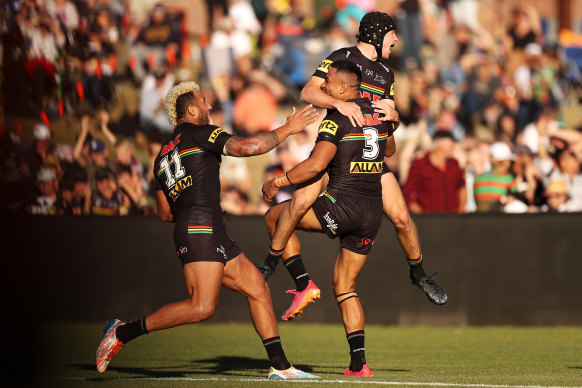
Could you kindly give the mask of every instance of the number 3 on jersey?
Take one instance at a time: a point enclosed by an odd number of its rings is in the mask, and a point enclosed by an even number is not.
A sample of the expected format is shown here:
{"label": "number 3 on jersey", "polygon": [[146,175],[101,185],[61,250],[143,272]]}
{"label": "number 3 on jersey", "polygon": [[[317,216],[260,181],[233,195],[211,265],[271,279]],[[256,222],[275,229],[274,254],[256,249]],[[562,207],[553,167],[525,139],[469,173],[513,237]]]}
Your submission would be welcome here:
{"label": "number 3 on jersey", "polygon": [[379,153],[378,137],[378,133],[376,129],[372,128],[365,128],[363,129],[365,145],[364,143],[364,149],[362,157],[368,160],[372,160],[376,159]]}
{"label": "number 3 on jersey", "polygon": [[[164,157],[160,162],[160,166],[165,173],[166,177],[166,186],[169,188],[174,186],[179,179],[185,175],[185,170],[181,163],[181,159],[178,152],[177,148],[172,152],[170,163],[168,160],[168,155],[164,156]],[[174,173],[169,169],[174,164]]]}

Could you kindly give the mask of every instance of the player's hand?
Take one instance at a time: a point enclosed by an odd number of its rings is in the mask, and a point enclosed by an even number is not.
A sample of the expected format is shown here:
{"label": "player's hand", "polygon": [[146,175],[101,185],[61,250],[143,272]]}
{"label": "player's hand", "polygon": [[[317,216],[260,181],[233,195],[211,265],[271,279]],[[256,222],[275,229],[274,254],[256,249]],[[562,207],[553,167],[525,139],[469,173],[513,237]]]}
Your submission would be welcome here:
{"label": "player's hand", "polygon": [[295,134],[301,131],[308,125],[312,123],[317,119],[318,113],[316,109],[310,104],[305,107],[297,112],[294,106],[292,112],[287,118],[286,123],[287,127],[291,130],[291,134]]}
{"label": "player's hand", "polygon": [[275,187],[274,183],[274,179],[265,182],[262,187],[263,199],[268,202],[272,201],[279,190],[279,188]]}
{"label": "player's hand", "polygon": [[365,120],[360,108],[357,104],[353,102],[339,101],[336,106],[336,109],[342,114],[348,117],[353,127],[359,126],[363,126],[365,124]]}
{"label": "player's hand", "polygon": [[380,113],[385,116],[379,118],[383,121],[388,121],[399,122],[399,114],[389,101],[389,99],[380,99],[382,100],[372,102],[372,105],[376,113]]}

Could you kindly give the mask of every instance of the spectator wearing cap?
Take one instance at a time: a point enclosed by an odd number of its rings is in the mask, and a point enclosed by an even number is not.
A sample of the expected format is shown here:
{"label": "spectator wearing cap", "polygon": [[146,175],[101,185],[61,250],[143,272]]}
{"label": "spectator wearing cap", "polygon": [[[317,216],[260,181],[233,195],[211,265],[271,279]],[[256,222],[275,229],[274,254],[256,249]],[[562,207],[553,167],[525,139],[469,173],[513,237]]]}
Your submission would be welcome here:
{"label": "spectator wearing cap", "polygon": [[508,194],[516,192],[515,182],[514,177],[510,170],[511,163],[514,157],[510,148],[506,143],[496,142],[491,145],[490,150],[490,158],[492,169],[489,171],[479,175],[475,178],[474,187],[474,194],[478,212],[499,212],[507,200]]}
{"label": "spectator wearing cap", "polygon": [[569,197],[568,188],[566,183],[563,179],[557,178],[549,181],[548,186],[544,193],[547,201],[548,202],[539,209],[544,212],[560,212],[577,211],[575,210],[571,210],[571,204],[568,204]]}
{"label": "spectator wearing cap", "polygon": [[93,215],[101,215],[108,216],[127,215],[127,209],[124,204],[124,199],[122,195],[118,190],[117,185],[114,179],[111,169],[106,167],[102,168],[98,168],[95,174],[95,178],[97,189],[93,194],[92,197],[91,211]]}
{"label": "spectator wearing cap", "polygon": [[28,165],[31,176],[34,178],[41,168],[45,157],[52,152],[51,133],[49,129],[45,124],[40,123],[35,125],[33,130],[34,140],[29,149],[24,153],[24,160]]}
{"label": "spectator wearing cap", "polygon": [[[110,166],[108,158],[109,152],[106,144],[101,138],[106,139],[108,143],[115,144],[117,141],[116,137],[110,132],[107,126],[109,116],[107,112],[102,111],[100,114],[100,131],[96,132],[94,137],[90,132],[90,117],[87,113],[83,115],[81,121],[81,133],[77,140],[74,150],[74,158],[77,163],[86,169],[93,192],[96,188],[94,177],[97,169]],[[88,145],[87,156],[83,155],[83,148]]]}
{"label": "spectator wearing cap", "polygon": [[465,211],[466,193],[464,174],[457,160],[452,157],[455,144],[455,139],[450,131],[444,130],[437,130],[434,135],[433,149],[425,156],[413,162],[410,169],[406,183],[403,188],[403,194],[411,213],[452,213]]}
{"label": "spectator wearing cap", "polygon": [[28,211],[30,214],[41,215],[57,215],[57,210],[56,206],[57,198],[58,182],[55,174],[53,170],[48,168],[42,167],[37,174],[37,182],[40,195],[28,207]]}

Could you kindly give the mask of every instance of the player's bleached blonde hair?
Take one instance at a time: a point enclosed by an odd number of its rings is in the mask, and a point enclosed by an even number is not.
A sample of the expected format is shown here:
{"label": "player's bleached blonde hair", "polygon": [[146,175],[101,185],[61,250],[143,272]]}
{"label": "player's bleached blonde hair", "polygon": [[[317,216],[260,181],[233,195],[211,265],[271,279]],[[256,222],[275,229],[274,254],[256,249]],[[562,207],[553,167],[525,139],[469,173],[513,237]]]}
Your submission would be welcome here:
{"label": "player's bleached blonde hair", "polygon": [[177,126],[177,121],[176,102],[179,96],[187,93],[192,92],[199,91],[200,89],[199,85],[196,82],[191,81],[187,82],[182,82],[177,85],[173,86],[169,91],[166,97],[165,104],[165,110],[169,121],[173,126]]}

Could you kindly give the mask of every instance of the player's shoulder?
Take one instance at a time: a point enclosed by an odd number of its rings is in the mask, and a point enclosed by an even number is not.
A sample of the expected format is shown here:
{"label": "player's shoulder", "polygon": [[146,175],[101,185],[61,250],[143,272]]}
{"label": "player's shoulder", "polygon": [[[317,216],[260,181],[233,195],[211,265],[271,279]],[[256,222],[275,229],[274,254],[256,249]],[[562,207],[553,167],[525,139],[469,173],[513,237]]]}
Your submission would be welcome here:
{"label": "player's shoulder", "polygon": [[345,125],[345,121],[349,119],[337,110],[328,110],[327,114],[322,121],[319,127],[319,132],[323,132],[328,133],[334,136],[338,135],[338,131]]}
{"label": "player's shoulder", "polygon": [[328,58],[332,59],[335,61],[344,60],[348,60],[353,59],[353,56],[358,54],[359,50],[354,46],[355,47],[346,47],[338,49],[334,51],[330,54]]}
{"label": "player's shoulder", "polygon": [[334,51],[329,55],[321,61],[316,71],[316,75],[322,76],[322,73],[327,74],[332,63],[341,60],[348,60],[354,51],[358,51],[353,47],[349,47],[345,48],[341,48]]}

